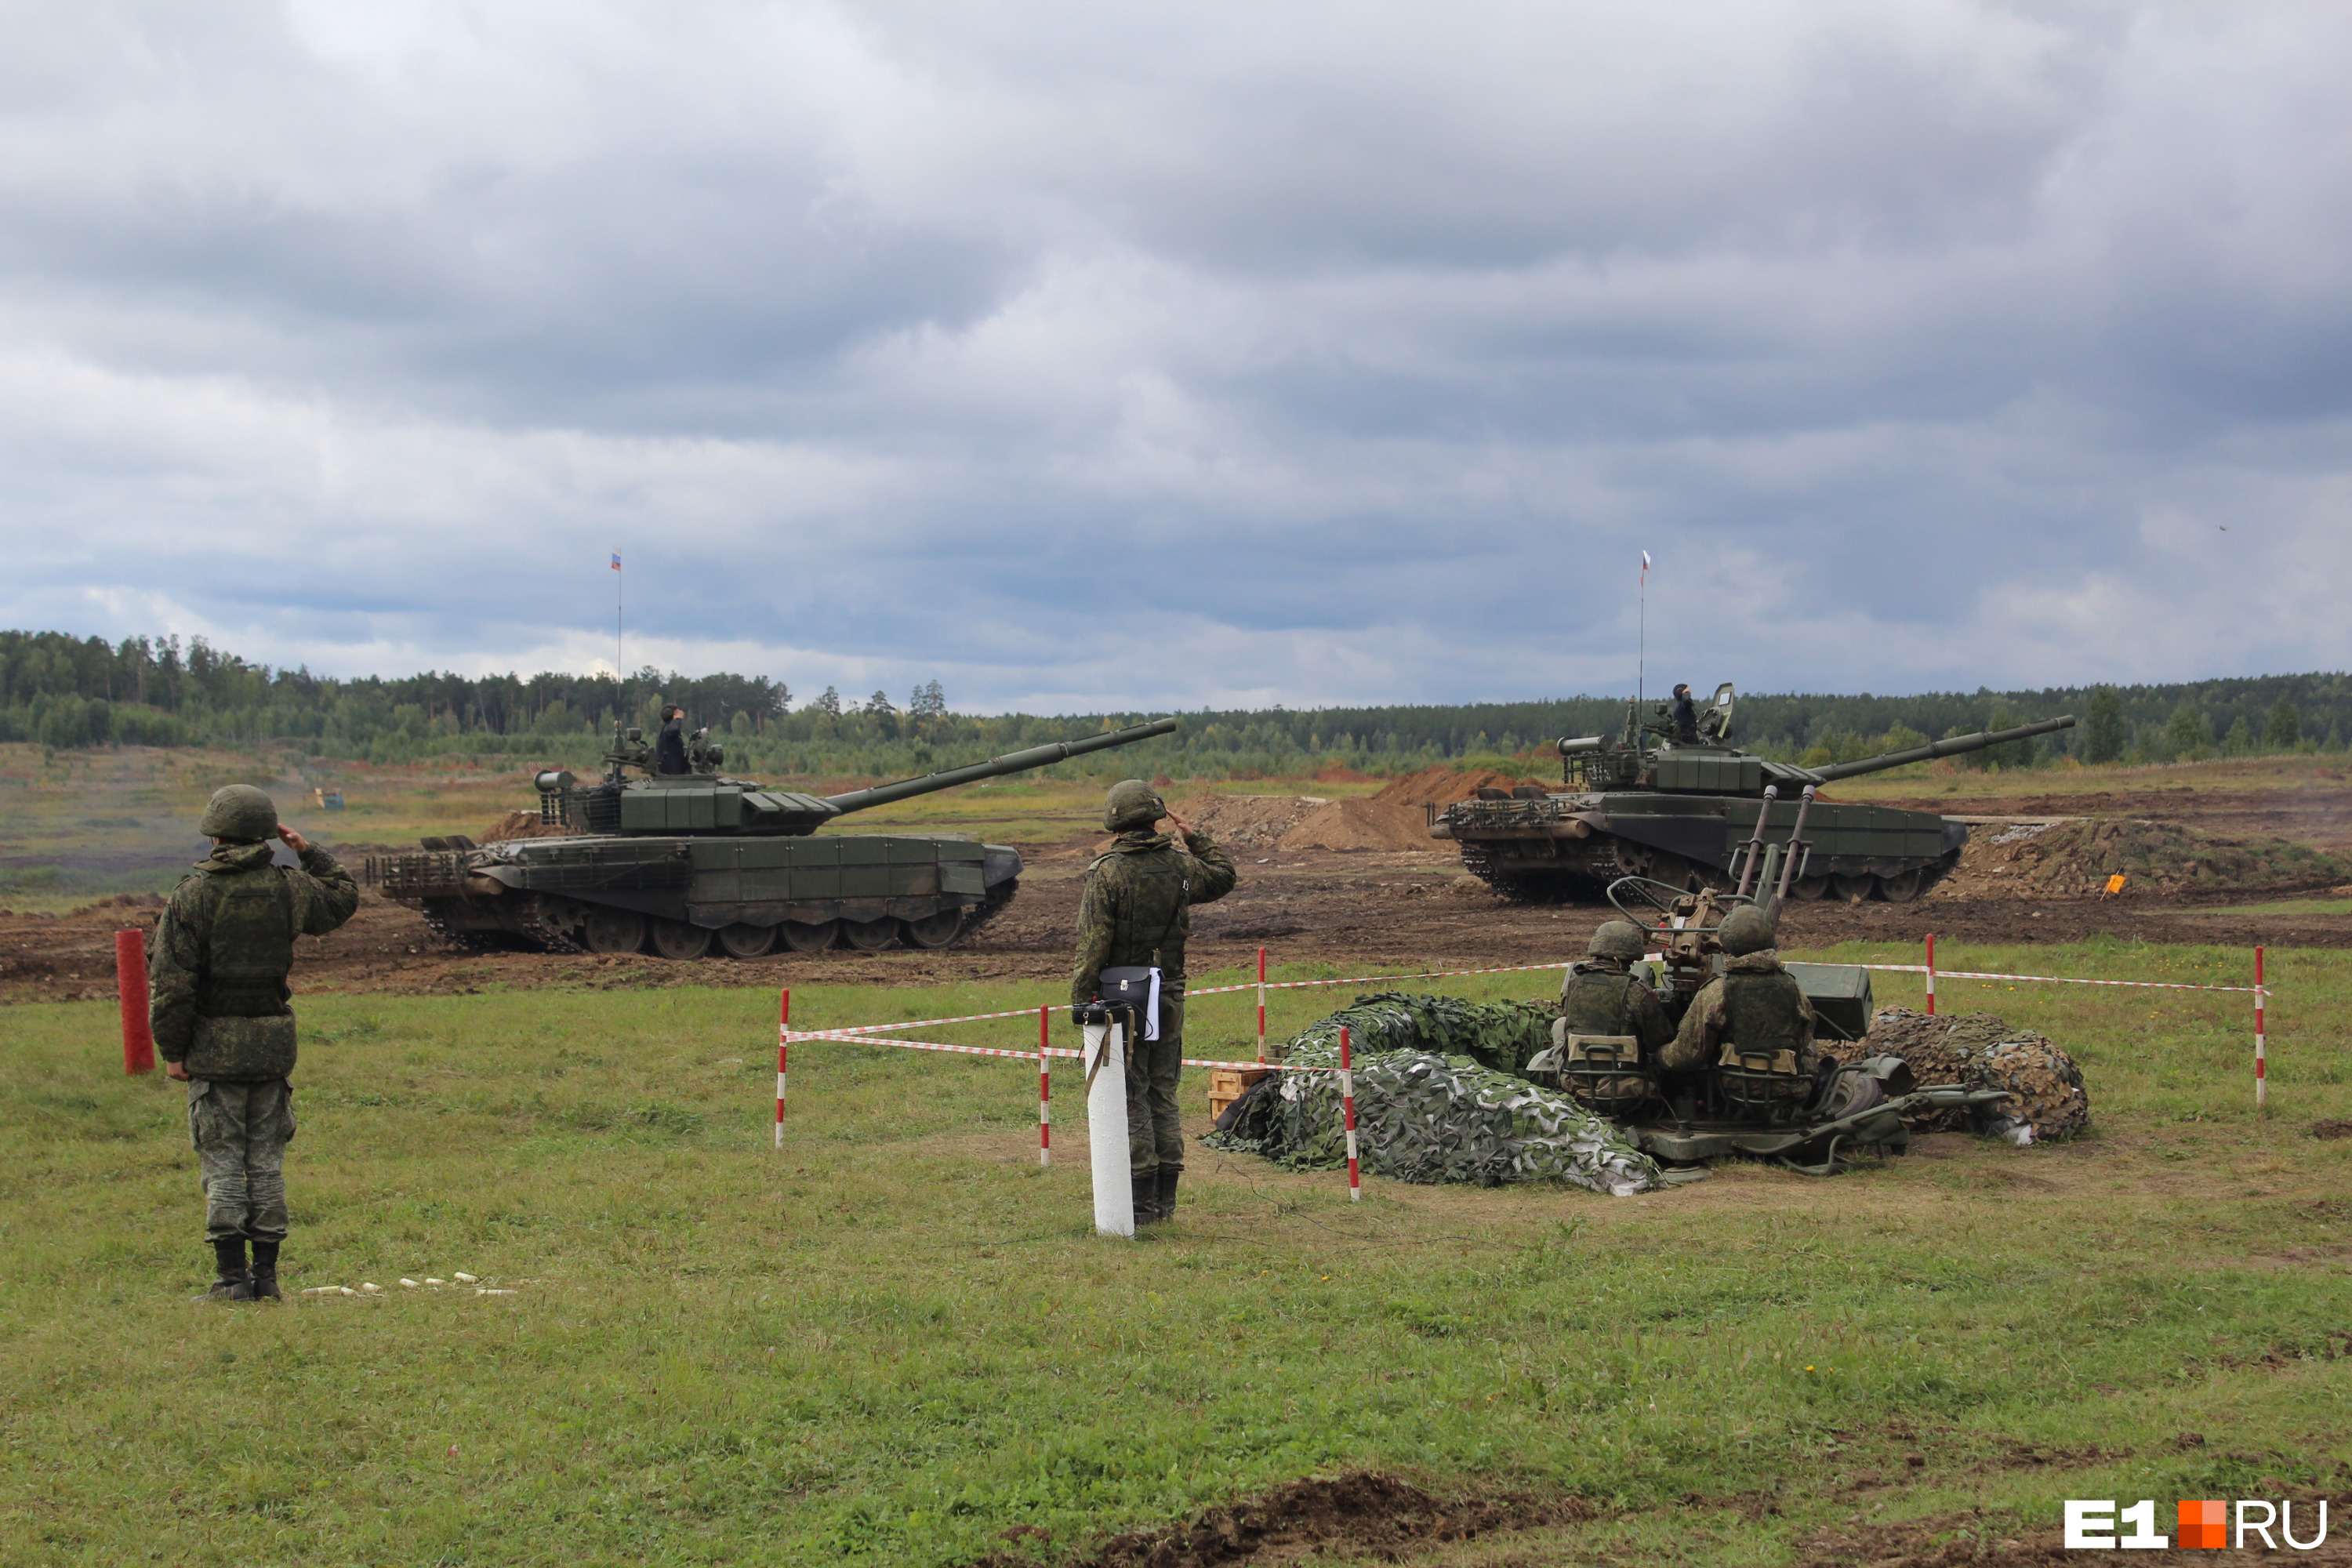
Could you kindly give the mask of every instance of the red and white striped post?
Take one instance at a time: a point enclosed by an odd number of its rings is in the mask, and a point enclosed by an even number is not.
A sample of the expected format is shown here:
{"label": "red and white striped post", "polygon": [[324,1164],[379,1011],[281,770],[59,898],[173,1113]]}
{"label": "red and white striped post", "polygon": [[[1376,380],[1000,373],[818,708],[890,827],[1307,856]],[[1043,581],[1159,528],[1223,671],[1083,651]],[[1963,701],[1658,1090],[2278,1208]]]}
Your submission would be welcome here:
{"label": "red and white striped post", "polygon": [[774,1145],[779,1150],[782,1148],[788,1065],[789,1009],[790,990],[786,986],[780,991],[780,1016],[777,1060]]}
{"label": "red and white striped post", "polygon": [[1257,1061],[1261,1066],[1266,1062],[1266,1023],[1265,1004],[1266,984],[1266,949],[1262,945],[1257,951],[1257,982],[1256,1003]]}
{"label": "red and white striped post", "polygon": [[2258,1115],[2266,1114],[2266,1045],[2264,1014],[2264,949],[2258,945],[2254,951],[2254,1093]]}
{"label": "red and white striped post", "polygon": [[152,1071],[156,1065],[150,1020],[150,1000],[143,948],[143,932],[138,929],[126,929],[115,933],[119,1004],[126,1076]]}
{"label": "red and white striped post", "polygon": [[1926,936],[1926,1010],[1928,1016],[1934,1016],[1937,1011],[1936,999],[1935,937],[1932,931]]}
{"label": "red and white striped post", "polygon": [[1038,1010],[1039,1118],[1040,1141],[1039,1147],[1039,1161],[1041,1168],[1050,1167],[1050,1071],[1048,1053],[1049,1042],[1049,1008],[1042,1005]]}
{"label": "red and white striped post", "polygon": [[1350,1202],[1360,1201],[1360,1181],[1356,1106],[1353,1091],[1351,1046],[1349,1027],[1343,1026],[1340,1032],[1340,1083],[1342,1094]]}

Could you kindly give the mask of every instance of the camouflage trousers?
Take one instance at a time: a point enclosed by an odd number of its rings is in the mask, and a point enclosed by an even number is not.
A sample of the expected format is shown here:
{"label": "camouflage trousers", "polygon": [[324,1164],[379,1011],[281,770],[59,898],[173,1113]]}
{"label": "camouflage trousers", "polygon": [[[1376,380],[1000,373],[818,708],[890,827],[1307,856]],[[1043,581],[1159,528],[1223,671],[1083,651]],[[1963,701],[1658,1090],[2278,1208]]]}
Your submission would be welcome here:
{"label": "camouflage trousers", "polygon": [[206,1200],[206,1241],[213,1242],[243,1238],[282,1242],[289,1226],[282,1167],[286,1150],[296,1131],[290,1084],[282,1079],[254,1083],[196,1079],[188,1081],[189,1122]]}
{"label": "camouflage trousers", "polygon": [[1183,997],[1162,993],[1160,1040],[1136,1041],[1129,1054],[1126,1079],[1131,1176],[1138,1178],[1151,1177],[1160,1171],[1180,1172],[1183,1165],[1184,1148],[1176,1099],[1181,1075]]}

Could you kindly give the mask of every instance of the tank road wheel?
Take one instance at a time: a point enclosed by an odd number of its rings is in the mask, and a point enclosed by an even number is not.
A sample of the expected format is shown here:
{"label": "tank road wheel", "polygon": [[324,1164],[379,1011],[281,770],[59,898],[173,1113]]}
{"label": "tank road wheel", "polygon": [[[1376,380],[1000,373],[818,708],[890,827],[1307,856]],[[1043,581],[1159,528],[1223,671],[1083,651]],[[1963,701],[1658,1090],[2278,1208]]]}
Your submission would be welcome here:
{"label": "tank road wheel", "polygon": [[1791,885],[1791,896],[1798,900],[1817,901],[1824,898],[1830,889],[1831,879],[1827,874],[1822,876],[1796,879]]}
{"label": "tank road wheel", "polygon": [[1830,879],[1838,899],[1849,903],[1857,903],[1868,900],[1873,893],[1875,879],[1870,874],[1865,872],[1853,875],[1833,874]]}
{"label": "tank road wheel", "polygon": [[922,918],[903,921],[903,939],[909,947],[927,950],[945,947],[954,941],[962,927],[962,910],[950,908]]}
{"label": "tank road wheel", "polygon": [[717,934],[719,944],[730,956],[739,959],[752,959],[765,955],[773,951],[779,932],[775,927],[738,922],[721,928]]}
{"label": "tank road wheel", "polygon": [[713,933],[708,929],[684,921],[657,919],[652,922],[651,935],[655,952],[664,958],[675,961],[686,961],[702,958],[709,952]]}
{"label": "tank road wheel", "polygon": [[586,946],[591,952],[604,954],[635,953],[642,948],[646,934],[646,918],[635,911],[608,907],[593,907],[586,916],[583,931]]}
{"label": "tank road wheel", "polygon": [[1925,889],[1927,879],[1924,868],[1916,868],[1880,879],[1881,891],[1887,901],[1901,904],[1916,900]]}
{"label": "tank road wheel", "polygon": [[859,951],[877,952],[887,947],[898,937],[898,922],[894,919],[886,917],[873,921],[845,921],[843,924],[844,936],[849,946]]}
{"label": "tank road wheel", "polygon": [[839,931],[839,921],[828,921],[815,923],[788,921],[776,929],[780,933],[784,946],[793,952],[813,952],[831,946]]}

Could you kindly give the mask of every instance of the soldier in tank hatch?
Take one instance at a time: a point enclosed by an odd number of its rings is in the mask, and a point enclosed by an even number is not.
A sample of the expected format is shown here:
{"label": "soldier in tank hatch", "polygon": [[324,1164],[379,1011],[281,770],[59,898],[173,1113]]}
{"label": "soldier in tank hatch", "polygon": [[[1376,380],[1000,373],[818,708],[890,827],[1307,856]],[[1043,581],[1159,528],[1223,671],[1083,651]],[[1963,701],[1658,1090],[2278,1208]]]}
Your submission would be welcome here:
{"label": "soldier in tank hatch", "polygon": [[690,772],[684,731],[684,710],[675,703],[664,705],[661,712],[662,721],[656,738],[655,773],[667,775],[684,775]]}
{"label": "soldier in tank hatch", "polygon": [[[1111,851],[1089,865],[1082,890],[1071,994],[1074,1006],[1097,999],[1099,976],[1106,968],[1154,966],[1161,972],[1158,1039],[1130,1042],[1127,1077],[1131,1176],[1135,1215],[1139,1225],[1172,1216],[1184,1152],[1176,1098],[1181,1073],[1185,943],[1191,906],[1222,899],[1237,881],[1236,866],[1223,847],[1171,813],[1150,784],[1130,778],[1113,786],[1107,798],[1104,829],[1119,835]],[[1154,826],[1165,816],[1174,833],[1160,835]]]}
{"label": "soldier in tank hatch", "polygon": [[1735,1066],[1731,1052],[1769,1054],[1778,1060],[1785,1052],[1788,1070],[1811,1084],[1821,1062],[1815,1046],[1815,1012],[1798,981],[1784,969],[1775,950],[1776,931],[1772,920],[1761,909],[1743,905],[1724,918],[1717,938],[1727,960],[1723,973],[1696,994],[1674,1040],[1660,1052],[1659,1066],[1673,1072]]}
{"label": "soldier in tank hatch", "polygon": [[[213,795],[198,827],[215,847],[174,889],[157,930],[150,963],[152,1030],[169,1078],[187,1082],[189,1121],[206,1200],[206,1239],[215,1249],[217,1278],[205,1298],[217,1300],[278,1300],[277,1264],[289,1220],[281,1166],[295,1129],[289,1077],[296,1062],[296,1032],[288,982],[297,934],[324,935],[348,921],[357,907],[358,887],[331,856],[279,823],[270,797],[250,785],[230,785]],[[283,840],[299,858],[300,868],[272,865],[273,839]]]}
{"label": "soldier in tank hatch", "polygon": [[1677,683],[1673,689],[1671,721],[1675,740],[1681,742],[1695,742],[1699,739],[1697,713],[1690,687],[1685,683]]}

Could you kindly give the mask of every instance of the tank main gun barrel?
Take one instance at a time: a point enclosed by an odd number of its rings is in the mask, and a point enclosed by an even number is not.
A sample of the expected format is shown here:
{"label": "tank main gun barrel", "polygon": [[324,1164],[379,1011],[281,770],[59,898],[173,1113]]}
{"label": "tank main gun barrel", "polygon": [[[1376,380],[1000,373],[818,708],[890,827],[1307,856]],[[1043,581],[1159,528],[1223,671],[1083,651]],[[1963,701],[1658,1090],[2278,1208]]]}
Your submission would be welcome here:
{"label": "tank main gun barrel", "polygon": [[1804,770],[1811,776],[1822,783],[1883,771],[1913,763],[1978,751],[2074,727],[2078,720],[2069,715],[2008,729],[1951,738],[1874,757]]}
{"label": "tank main gun barrel", "polygon": [[882,805],[971,782],[1034,769],[1097,751],[1124,746],[1177,731],[1179,720],[1169,718],[1070,742],[1045,744],[972,764],[827,797],[824,801],[839,815]]}

